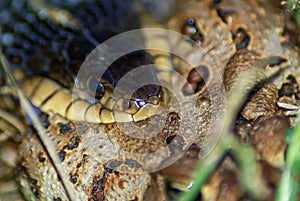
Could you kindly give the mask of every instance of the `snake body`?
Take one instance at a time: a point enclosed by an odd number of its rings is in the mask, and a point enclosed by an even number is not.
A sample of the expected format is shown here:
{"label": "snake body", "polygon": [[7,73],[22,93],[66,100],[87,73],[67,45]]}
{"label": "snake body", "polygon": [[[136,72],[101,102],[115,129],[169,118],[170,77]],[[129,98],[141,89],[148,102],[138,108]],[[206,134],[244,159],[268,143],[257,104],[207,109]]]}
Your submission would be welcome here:
{"label": "snake body", "polygon": [[[154,85],[148,86],[142,86],[138,91],[134,93],[132,98],[125,103],[124,98],[117,100],[111,97],[114,88],[122,76],[140,65],[150,65],[154,63],[158,60],[158,63],[168,64],[166,56],[159,56],[140,51],[124,57],[113,63],[105,73],[103,80],[96,80],[90,77],[86,81],[84,88],[81,92],[86,94],[85,98],[73,92],[71,88],[73,83],[71,78],[76,79],[74,69],[78,69],[80,60],[76,54],[81,54],[85,51],[80,50],[77,52],[67,52],[67,48],[74,48],[72,47],[64,47],[60,44],[57,48],[51,47],[45,51],[61,54],[65,57],[62,61],[58,61],[63,69],[59,69],[59,71],[63,70],[65,72],[55,72],[57,69],[50,69],[56,66],[47,66],[47,60],[44,68],[50,68],[49,70],[41,68],[42,72],[33,71],[33,74],[44,74],[44,71],[49,71],[47,77],[38,75],[26,77],[21,82],[21,86],[25,93],[34,105],[42,111],[47,113],[52,112],[57,113],[70,120],[83,121],[95,123],[130,122],[143,120],[154,114],[158,114],[161,110],[160,106],[166,103],[167,99],[167,94],[159,87]],[[98,37],[102,32],[93,35],[93,29],[86,30],[90,26],[81,18],[75,17],[69,12],[58,7],[51,7],[39,0],[35,0],[31,2],[21,1],[19,6],[28,7],[33,10],[44,11],[46,15],[45,20],[41,23],[49,23],[62,24],[61,32],[68,28],[73,32],[64,31],[67,36],[66,41],[71,40],[70,44],[75,43],[78,37],[74,35],[82,30],[84,37],[79,43],[77,48],[86,48],[94,44],[97,39],[99,41],[104,40]],[[35,44],[28,41],[24,40],[22,45],[31,44],[30,50],[20,54],[25,57],[20,60],[38,60],[34,58],[30,58],[31,49],[48,42],[39,35],[34,28],[25,27],[24,33],[33,39],[31,40],[42,38],[44,42],[40,41]],[[5,52],[10,57],[14,60],[20,55],[13,55],[20,51],[15,49],[17,44],[7,42]],[[47,37],[48,31],[47,25],[41,24],[40,32]],[[18,63],[17,66],[23,68],[27,73],[32,74],[28,68],[28,64]],[[62,11],[66,19],[63,23],[58,20],[63,17],[56,16]],[[33,20],[34,19],[32,23],[36,23],[39,16],[35,16],[31,12]],[[153,80],[157,80],[155,72],[151,72]],[[8,37],[10,29],[6,28],[6,34]],[[91,98],[97,101],[89,101],[90,96],[95,96]],[[16,5],[12,4],[13,10],[16,10]],[[33,65],[37,70],[38,66],[35,62]],[[62,74],[68,76],[65,78],[60,78]],[[55,41],[48,43],[53,46]],[[91,3],[93,7],[97,3]],[[28,18],[28,14],[24,16],[24,18]],[[106,27],[105,33],[109,32]],[[105,68],[105,66],[100,66],[100,68]],[[90,43],[87,47],[86,42]],[[157,59],[153,59],[154,55]]]}
{"label": "snake body", "polygon": [[[21,85],[24,92],[35,106],[45,113],[53,112],[61,115],[70,120],[79,121],[83,121],[91,123],[101,123],[126,122],[140,121],[150,117],[152,115],[160,114],[161,109],[160,107],[167,102],[168,96],[160,86],[150,85],[142,86],[137,92],[133,93],[133,97],[125,104],[125,98],[117,99],[112,98],[113,88],[117,83],[118,77],[123,77],[122,73],[119,72],[117,76],[113,77],[113,73],[110,70],[116,71],[117,68],[120,72],[122,65],[126,72],[139,65],[146,65],[148,61],[140,61],[151,57],[148,54],[145,59],[145,52],[136,52],[131,54],[131,56],[125,56],[125,59],[118,59],[107,71],[103,77],[108,79],[101,82],[92,77],[86,80],[86,92],[80,91],[97,101],[94,103],[90,103],[87,97],[82,97],[68,89],[63,87],[58,83],[48,78],[36,76],[22,80]],[[153,79],[157,79],[154,71],[153,74],[147,76],[153,76]],[[130,68],[129,70],[124,68]]]}
{"label": "snake body", "polygon": [[[15,1],[5,0],[0,2],[1,17],[0,22],[1,26],[0,35],[0,43],[4,53],[9,60],[13,69],[18,68],[23,70],[27,76],[35,76],[35,75],[47,77],[61,84],[68,89],[72,88],[74,84],[74,79],[79,69],[87,54],[95,48],[99,44],[110,37],[128,30],[138,28],[139,20],[132,20],[137,18],[137,13],[132,10],[132,2],[128,1],[92,1],[86,2],[80,1],[42,1],[44,4],[39,4],[40,0],[29,1],[25,0]],[[55,21],[56,18],[60,18],[65,19],[64,23]],[[133,21],[128,25],[127,20]],[[71,22],[76,21],[76,23]]]}

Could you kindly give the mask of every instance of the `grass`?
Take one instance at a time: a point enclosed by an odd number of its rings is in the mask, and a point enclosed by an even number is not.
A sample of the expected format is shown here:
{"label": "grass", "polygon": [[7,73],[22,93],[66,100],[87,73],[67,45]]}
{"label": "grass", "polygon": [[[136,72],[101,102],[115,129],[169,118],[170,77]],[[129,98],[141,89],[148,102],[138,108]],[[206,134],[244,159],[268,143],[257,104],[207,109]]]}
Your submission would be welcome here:
{"label": "grass", "polygon": [[[255,179],[256,165],[256,161],[252,149],[242,144],[229,133],[226,134],[226,130],[225,132],[226,138],[221,138],[215,149],[213,151],[197,168],[193,175],[194,181],[194,187],[190,191],[182,193],[178,200],[181,201],[189,201],[193,200],[197,197],[202,186],[209,177],[225,154],[231,151],[233,156],[237,162],[240,169],[245,189],[251,196],[257,199],[261,196],[260,192],[265,186],[259,179]],[[295,128],[287,131],[287,145],[285,164],[282,171],[281,177],[276,190],[276,201],[294,201],[298,200],[300,171],[300,110],[299,110]],[[282,3],[287,3],[293,14],[295,20],[300,30],[300,4],[299,0],[290,0]],[[253,185],[253,181],[257,181],[259,182]],[[229,112],[233,114],[234,110]]]}
{"label": "grass", "polygon": [[254,152],[251,148],[241,142],[235,137],[231,131],[235,122],[235,118],[240,110],[248,94],[249,93],[244,91],[247,86],[251,86],[255,84],[251,78],[255,79],[256,72],[256,68],[254,67],[241,74],[238,81],[239,85],[232,89],[230,93],[227,96],[226,104],[227,103],[226,109],[225,122],[223,127],[219,127],[222,125],[217,125],[222,131],[221,137],[213,151],[201,163],[193,174],[194,186],[191,190],[181,194],[178,200],[181,201],[190,201],[195,199],[199,193],[201,187],[215,169],[226,153],[230,152],[230,153],[236,161],[242,177],[245,190],[256,200],[260,200],[265,198],[271,193],[265,182],[260,176]]}
{"label": "grass", "polygon": [[[196,170],[194,173],[194,187],[189,191],[182,194],[178,200],[183,201],[188,201],[193,200],[197,197],[199,190],[217,166],[227,152],[231,152],[238,164],[244,181],[245,189],[253,195],[253,197],[259,198],[263,195],[259,192],[265,190],[265,185],[260,179],[255,185],[251,184],[256,171],[256,163],[253,151],[248,147],[242,144],[229,133],[229,129],[224,132],[225,137],[221,139],[213,151]],[[292,129],[287,132],[287,140],[288,146],[286,152],[286,163],[282,171],[282,173],[276,192],[276,201],[293,201],[298,199],[300,167],[300,112],[298,112],[298,117],[295,128]],[[294,18],[298,26],[300,27],[300,2],[297,0],[288,0],[286,2],[293,13]],[[17,90],[21,101],[27,110],[32,116],[36,116],[30,108],[30,107],[21,91]],[[8,65],[1,52],[0,51],[3,68]],[[11,81],[11,85],[17,86],[9,72],[7,74]],[[43,129],[39,123],[36,123],[37,130],[43,133]],[[75,200],[71,189],[69,193],[70,200]],[[52,157],[56,157],[55,153],[54,153]],[[228,126],[230,126],[229,122]]]}
{"label": "grass", "polygon": [[[249,147],[243,144],[233,136],[233,134],[228,131],[228,127],[225,126],[221,139],[213,151],[197,168],[193,175],[194,187],[189,191],[184,193],[179,197],[178,201],[190,201],[195,199],[198,195],[202,185],[203,185],[217,166],[227,152],[230,152],[236,161],[242,176],[244,187],[248,194],[255,199],[261,200],[270,193],[264,182],[259,176],[254,151]],[[286,134],[288,147],[286,153],[286,163],[283,168],[280,180],[276,192],[276,201],[296,201],[298,198],[299,181],[300,171],[300,110],[299,110],[295,128],[288,130]],[[235,112],[231,110],[229,116]]]}
{"label": "grass", "polygon": [[284,168],[282,172],[282,175],[280,179],[276,194],[276,201],[293,201],[297,200],[298,196],[299,185],[300,163],[300,109],[298,112],[298,116],[296,125],[294,129],[288,131],[287,134],[287,143],[289,144],[286,153],[286,163]]}
{"label": "grass", "polygon": [[[287,132],[287,141],[289,145],[286,152],[286,163],[284,168],[282,172],[282,175],[280,179],[276,194],[276,201],[293,201],[298,199],[300,166],[300,110],[299,110],[295,128]],[[299,0],[289,0],[286,2],[293,13],[293,16],[300,30],[300,4]]]}
{"label": "grass", "polygon": [[15,79],[10,70],[8,61],[2,52],[1,47],[0,48],[0,63],[3,67],[4,73],[7,77],[9,85],[15,90],[18,97],[20,101],[21,106],[25,112],[29,115],[33,122],[33,124],[41,141],[46,148],[49,155],[53,163],[53,165],[60,178],[65,189],[68,197],[70,201],[74,201],[77,200],[74,191],[70,185],[66,175],[65,174],[62,167],[59,159],[55,151],[56,150],[52,142],[46,134],[45,130],[42,125],[37,115],[22,91],[19,87],[16,80]]}
{"label": "grass", "polygon": [[295,20],[299,28],[300,26],[300,1],[298,0],[289,0],[287,1],[283,1],[283,4],[286,4],[284,3],[288,4],[288,6],[291,10],[293,14]]}
{"label": "grass", "polygon": [[179,201],[190,201],[195,199],[198,195],[202,185],[205,183],[209,176],[216,168],[219,163],[227,152],[230,152],[237,162],[240,168],[240,172],[243,179],[243,183],[246,190],[254,199],[259,200],[263,199],[269,195],[270,191],[265,182],[260,178],[259,169],[256,163],[254,152],[251,148],[239,142],[236,138],[232,135],[225,138],[221,139],[219,143],[210,155],[199,165],[194,173],[194,184],[193,188],[189,191],[182,194],[178,200]]}

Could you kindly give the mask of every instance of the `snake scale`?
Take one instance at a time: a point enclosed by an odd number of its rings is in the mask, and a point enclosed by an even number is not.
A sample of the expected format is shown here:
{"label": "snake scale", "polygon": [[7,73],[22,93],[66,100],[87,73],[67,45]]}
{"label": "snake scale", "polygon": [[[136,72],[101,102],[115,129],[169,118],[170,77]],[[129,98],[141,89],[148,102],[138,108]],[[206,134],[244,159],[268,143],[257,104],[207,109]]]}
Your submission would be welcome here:
{"label": "snake scale", "polygon": [[[171,171],[163,170],[163,174],[145,174],[142,165],[148,166],[153,156],[146,158],[133,157],[126,160],[121,156],[117,158],[107,150],[114,150],[113,143],[128,153],[155,153],[155,163],[166,168],[164,156],[171,157],[188,149],[193,162],[198,161],[198,153],[205,149],[204,143],[210,136],[210,120],[223,111],[218,85],[220,74],[223,79],[225,96],[238,84],[236,80],[240,73],[250,68],[257,68],[257,74],[248,90],[250,94],[239,115],[239,121],[245,122],[254,120],[262,116],[268,116],[280,113],[289,114],[289,105],[296,106],[299,99],[299,37],[293,33],[294,27],[283,15],[279,15],[274,8],[262,1],[237,1],[233,0],[211,1],[192,1],[180,2],[177,11],[163,17],[166,21],[166,28],[179,32],[195,42],[196,47],[184,40],[177,41],[179,47],[186,49],[185,59],[200,64],[195,68],[190,66],[182,59],[173,54],[172,67],[188,81],[183,82],[175,76],[164,78],[186,98],[195,97],[196,101],[192,113],[194,120],[185,120],[171,95],[162,87],[147,85],[139,90],[125,105],[110,98],[111,91],[118,80],[127,72],[140,65],[157,63],[155,55],[145,51],[139,51],[120,58],[107,70],[103,80],[87,79],[85,94],[91,95],[92,100],[86,100],[79,96],[73,100],[71,92],[77,72],[86,55],[102,41],[116,34],[139,27],[138,15],[133,7],[133,1],[60,1],[15,1],[1,1],[1,44],[13,68],[21,68],[27,76],[21,82],[21,86],[34,105],[50,115],[47,121],[47,133],[56,145],[59,156],[79,199],[84,200],[164,200],[170,199],[165,192],[169,181],[173,187],[183,183],[183,190],[188,184]],[[38,143],[36,136],[30,135],[25,137],[20,149],[19,168],[19,178],[23,193],[28,200],[67,200],[66,194],[43,147]],[[166,118],[159,119],[160,106],[169,104]],[[150,135],[157,127],[160,129],[157,136],[150,139],[139,139],[139,135]],[[122,170],[141,171],[141,174],[132,174],[115,171]],[[192,165],[186,165],[183,161],[186,173],[193,169]],[[160,73],[154,71],[150,75],[156,80]],[[77,115],[69,115],[70,110],[80,110]],[[154,152],[164,146],[168,147],[165,152]],[[191,105],[182,105],[181,111],[187,110]],[[189,125],[181,130],[181,123]],[[57,17],[59,8],[63,17]],[[135,137],[124,132],[130,130]],[[193,138],[192,147],[188,142]],[[135,129],[146,127],[144,131]],[[120,108],[116,110],[113,105]]]}

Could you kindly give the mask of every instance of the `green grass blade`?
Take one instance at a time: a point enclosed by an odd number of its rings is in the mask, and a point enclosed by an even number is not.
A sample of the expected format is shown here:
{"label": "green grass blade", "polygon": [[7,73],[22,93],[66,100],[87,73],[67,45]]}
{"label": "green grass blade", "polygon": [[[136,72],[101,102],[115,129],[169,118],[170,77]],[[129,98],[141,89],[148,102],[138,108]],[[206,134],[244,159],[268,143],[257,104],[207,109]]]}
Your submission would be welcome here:
{"label": "green grass blade", "polygon": [[56,150],[52,142],[46,134],[45,130],[42,125],[37,115],[34,111],[32,107],[20,88],[19,88],[15,79],[10,71],[9,66],[9,64],[2,52],[1,47],[0,48],[0,58],[1,62],[4,72],[7,76],[8,80],[10,84],[16,91],[22,107],[27,113],[29,115],[33,122],[34,127],[35,127],[40,138],[42,142],[45,146],[50,157],[53,162],[54,167],[56,170],[61,179],[63,185],[66,191],[68,197],[70,201],[75,201],[77,200],[74,191],[71,186],[70,183],[62,170],[63,170],[59,159],[55,151]]}
{"label": "green grass blade", "polygon": [[286,163],[281,176],[277,190],[276,195],[276,201],[292,201],[297,200],[299,185],[299,181],[297,177],[299,177],[300,171],[300,117],[299,119],[300,114],[299,109],[295,128],[289,134],[289,140],[286,155]]}

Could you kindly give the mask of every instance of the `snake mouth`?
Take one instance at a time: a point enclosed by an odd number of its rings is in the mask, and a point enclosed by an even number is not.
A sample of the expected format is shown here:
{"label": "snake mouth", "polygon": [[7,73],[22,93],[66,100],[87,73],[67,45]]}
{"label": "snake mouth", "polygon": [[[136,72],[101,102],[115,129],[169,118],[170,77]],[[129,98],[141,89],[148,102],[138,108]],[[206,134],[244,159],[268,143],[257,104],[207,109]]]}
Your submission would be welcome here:
{"label": "snake mouth", "polygon": [[[133,122],[146,120],[155,115],[161,115],[164,110],[164,107],[167,105],[169,97],[168,93],[165,88],[157,84],[151,84],[145,85],[135,90],[129,87],[128,91],[119,90],[118,86],[115,90],[110,84],[102,82],[103,83],[97,82],[91,78],[91,85],[89,94],[92,98],[94,100],[93,105],[99,105],[95,109],[100,116],[101,122],[122,122],[133,121]],[[96,96],[100,93],[99,97]]]}
{"label": "snake mouth", "polygon": [[[167,104],[168,96],[165,91],[163,87],[155,85],[147,85],[145,86],[140,88],[134,92],[130,98],[126,98],[126,94],[113,103],[110,103],[111,100],[107,101],[103,106],[111,110],[125,112],[129,114],[134,115],[138,113],[142,113],[142,111],[146,108],[154,108],[166,105]],[[152,90],[155,91],[155,94],[149,94],[145,97],[145,88],[147,88],[147,86],[152,87]],[[146,113],[144,119],[148,118],[152,115],[146,115]]]}
{"label": "snake mouth", "polygon": [[[165,105],[164,94],[165,93],[162,87],[159,86],[158,89],[158,94],[147,96],[147,98],[137,98],[132,98],[129,102],[130,103],[128,109],[129,110],[128,113],[131,109],[131,111],[136,110],[135,112],[136,112],[141,109],[147,106],[147,104],[156,105]],[[134,94],[133,94],[133,97],[136,95]]]}

